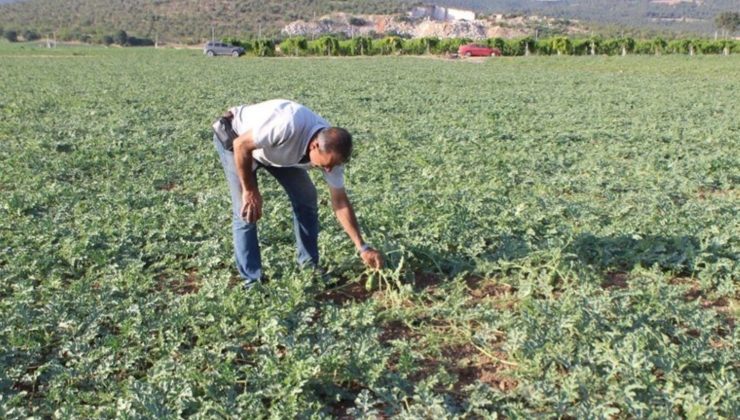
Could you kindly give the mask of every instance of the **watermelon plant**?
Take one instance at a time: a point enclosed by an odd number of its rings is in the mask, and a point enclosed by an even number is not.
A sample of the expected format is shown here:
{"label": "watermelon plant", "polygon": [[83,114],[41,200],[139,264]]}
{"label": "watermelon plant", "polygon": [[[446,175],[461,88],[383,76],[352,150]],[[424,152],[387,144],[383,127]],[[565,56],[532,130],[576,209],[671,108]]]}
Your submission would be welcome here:
{"label": "watermelon plant", "polygon": [[[532,418],[734,418],[740,410],[738,384],[738,215],[740,58],[716,56],[539,57],[490,61],[436,60],[408,57],[206,60],[199,51],[73,47],[51,49],[0,44],[0,338],[0,418],[194,417],[323,418]],[[260,227],[264,267],[271,280],[245,292],[232,265],[229,195],[212,141],[209,123],[229,106],[277,97],[294,99],[354,133],[356,153],[347,170],[347,187],[367,241],[385,252],[388,265],[380,272],[365,272],[352,245],[334,219],[320,173],[311,173],[320,191],[321,260],[332,279],[326,282],[296,267],[290,205],[277,181],[260,174],[265,207]],[[562,47],[526,39],[527,50]],[[634,46],[603,43],[592,48],[630,49]]]}

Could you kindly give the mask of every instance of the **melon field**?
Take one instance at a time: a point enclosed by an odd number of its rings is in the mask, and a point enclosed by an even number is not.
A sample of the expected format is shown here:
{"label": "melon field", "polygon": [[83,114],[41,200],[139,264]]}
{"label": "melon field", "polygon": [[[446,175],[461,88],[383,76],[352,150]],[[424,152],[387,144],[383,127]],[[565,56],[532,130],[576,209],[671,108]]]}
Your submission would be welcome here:
{"label": "melon field", "polygon": [[[542,57],[453,60],[424,57],[329,58],[205,58],[200,51],[72,47],[49,50],[30,45],[0,44],[0,417],[5,418],[562,418],[736,418],[740,415],[739,282],[740,224],[740,56]],[[292,98],[354,134],[355,152],[347,173],[347,188],[367,242],[384,251],[388,265],[379,272],[367,272],[331,211],[328,189],[318,170],[311,174],[319,189],[321,262],[332,278],[327,282],[297,267],[290,204],[277,182],[263,171],[258,177],[266,208],[259,224],[264,269],[271,281],[244,291],[233,265],[230,199],[209,124],[229,106],[273,98]]]}

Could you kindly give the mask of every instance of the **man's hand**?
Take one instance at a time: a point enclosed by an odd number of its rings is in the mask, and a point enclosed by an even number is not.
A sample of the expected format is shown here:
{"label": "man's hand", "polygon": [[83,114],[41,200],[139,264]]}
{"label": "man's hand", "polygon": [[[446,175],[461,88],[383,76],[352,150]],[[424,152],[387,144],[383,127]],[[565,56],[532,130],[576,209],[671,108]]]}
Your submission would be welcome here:
{"label": "man's hand", "polygon": [[369,267],[377,270],[383,267],[384,262],[381,253],[376,250],[372,248],[368,248],[363,251],[360,255],[365,265]]}
{"label": "man's hand", "polygon": [[260,192],[257,190],[244,190],[242,193],[242,198],[241,217],[249,223],[254,223],[261,218],[262,212],[262,198]]}

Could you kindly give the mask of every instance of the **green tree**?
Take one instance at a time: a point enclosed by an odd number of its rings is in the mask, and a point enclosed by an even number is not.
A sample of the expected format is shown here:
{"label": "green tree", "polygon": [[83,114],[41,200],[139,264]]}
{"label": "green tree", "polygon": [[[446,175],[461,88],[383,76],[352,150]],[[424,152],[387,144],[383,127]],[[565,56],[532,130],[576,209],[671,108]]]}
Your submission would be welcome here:
{"label": "green tree", "polygon": [[530,37],[523,37],[525,38],[521,38],[518,42],[523,52],[521,53],[525,56],[528,56],[533,52],[535,51],[535,42],[534,38]]}
{"label": "green tree", "polygon": [[521,42],[520,44],[520,39],[508,39],[505,43],[504,49],[502,51],[502,55],[507,56],[520,56],[524,54],[524,52]]}
{"label": "green tree", "polygon": [[412,55],[420,55],[424,54],[425,50],[424,46],[419,39],[402,39],[403,45],[402,50],[403,54]]}
{"label": "green tree", "polygon": [[617,38],[606,38],[599,43],[596,47],[596,53],[599,54],[614,55],[618,55],[622,52]]}
{"label": "green tree", "polygon": [[351,55],[366,55],[371,53],[372,47],[372,39],[369,37],[354,37],[349,40],[349,51]]}
{"label": "green tree", "polygon": [[490,38],[486,40],[486,45],[493,48],[497,48],[501,51],[503,52],[505,48],[506,44],[505,40],[503,38],[497,37],[495,38]]}
{"label": "green tree", "polygon": [[8,30],[4,31],[3,35],[8,41],[13,42],[17,42],[18,40],[18,35],[16,31],[14,30]]}
{"label": "green tree", "polygon": [[539,55],[549,55],[553,52],[551,39],[547,38],[540,38],[535,41],[535,52]]}
{"label": "green tree", "polygon": [[118,30],[113,36],[114,43],[123,46],[127,44],[128,42],[128,34],[123,30]]}
{"label": "green tree", "polygon": [[263,57],[271,57],[275,55],[275,45],[273,40],[269,39],[260,39],[253,42],[253,50],[256,56]]}
{"label": "green tree", "polygon": [[245,52],[249,52],[253,50],[251,41],[246,40],[235,37],[223,37],[221,41],[228,44],[244,48]]}
{"label": "green tree", "polygon": [[401,51],[403,47],[403,41],[400,37],[394,36],[389,36],[379,40],[379,43],[381,54],[393,54]]}
{"label": "green tree", "polygon": [[651,44],[653,48],[653,53],[656,55],[660,55],[665,51],[667,44],[665,40],[660,37],[657,37],[652,40]]}
{"label": "green tree", "polygon": [[317,45],[320,50],[320,54],[330,56],[339,54],[339,41],[336,37],[332,36],[321,36],[317,41]]}
{"label": "green tree", "polygon": [[563,55],[570,54],[572,50],[572,43],[569,38],[561,36],[551,38],[551,49],[557,53],[557,55]]}
{"label": "green tree", "polygon": [[22,35],[25,41],[34,41],[39,39],[40,37],[37,32],[36,32],[32,30],[25,30]]}
{"label": "green tree", "polygon": [[472,40],[468,38],[447,38],[441,40],[438,48],[441,53],[456,53],[461,45],[463,45],[472,42]]}
{"label": "green tree", "polygon": [[281,52],[286,55],[296,56],[305,55],[308,50],[308,42],[306,38],[302,36],[288,38],[279,44]]}
{"label": "green tree", "polygon": [[440,39],[436,37],[424,37],[419,40],[423,46],[426,54],[432,54],[438,52],[438,48],[440,44]]}
{"label": "green tree", "polygon": [[586,38],[581,38],[579,39],[574,39],[572,42],[572,50],[574,55],[588,55],[590,51],[590,40]]}
{"label": "green tree", "polygon": [[669,42],[666,48],[667,52],[671,53],[682,54],[688,54],[692,56],[695,55],[697,42],[691,39],[677,39]]}
{"label": "green tree", "polygon": [[617,44],[620,50],[620,54],[625,57],[629,53],[634,51],[636,47],[636,42],[633,38],[629,37],[621,37],[617,39]]}
{"label": "green tree", "polygon": [[593,35],[588,38],[588,53],[593,56],[596,55],[596,54],[600,47],[603,41],[602,37],[597,35]]}
{"label": "green tree", "polygon": [[737,29],[740,24],[740,12],[728,12],[723,12],[717,15],[715,19],[715,24],[718,28],[724,32],[724,37],[732,36]]}

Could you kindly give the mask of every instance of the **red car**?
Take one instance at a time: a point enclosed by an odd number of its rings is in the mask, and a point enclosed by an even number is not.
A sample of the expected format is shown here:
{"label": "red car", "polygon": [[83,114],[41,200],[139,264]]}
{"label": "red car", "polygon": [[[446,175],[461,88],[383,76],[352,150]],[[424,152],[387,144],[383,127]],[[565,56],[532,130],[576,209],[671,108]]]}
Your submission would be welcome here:
{"label": "red car", "polygon": [[501,51],[497,48],[491,48],[486,46],[475,44],[468,44],[462,45],[458,48],[458,55],[467,57],[478,56],[501,56]]}

